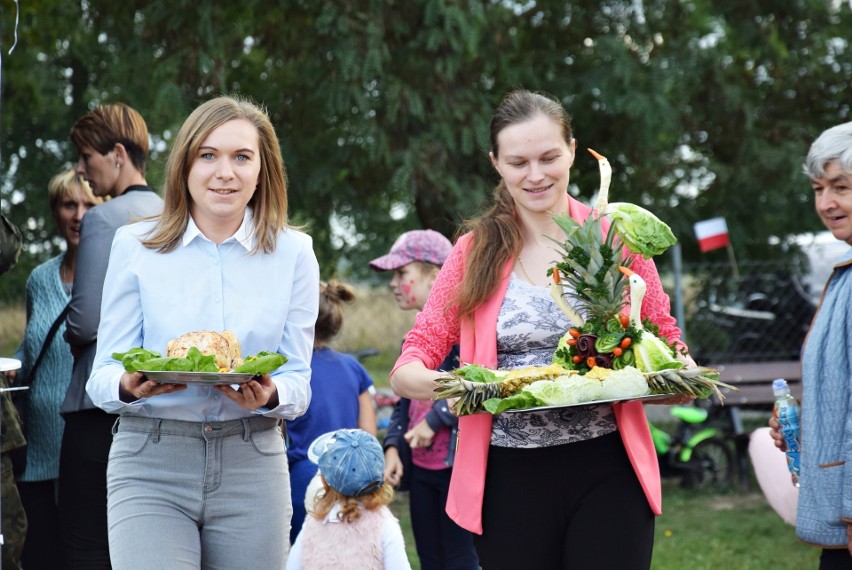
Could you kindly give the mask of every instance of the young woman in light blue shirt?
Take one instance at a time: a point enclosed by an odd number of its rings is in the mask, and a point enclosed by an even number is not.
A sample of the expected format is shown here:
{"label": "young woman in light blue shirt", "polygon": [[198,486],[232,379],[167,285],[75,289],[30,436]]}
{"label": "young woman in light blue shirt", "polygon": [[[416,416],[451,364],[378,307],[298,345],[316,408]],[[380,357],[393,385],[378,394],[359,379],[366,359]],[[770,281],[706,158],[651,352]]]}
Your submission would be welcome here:
{"label": "young woman in light blue shirt", "polygon": [[[288,466],[280,420],[302,416],[310,401],[310,363],[319,295],[319,272],[310,237],[288,226],[286,178],[277,138],[266,113],[251,102],[223,96],[202,104],[190,115],[179,132],[166,167],[163,215],[119,229],[113,243],[104,289],[97,355],[87,390],[96,406],[120,415],[110,453],[107,478],[110,555],[114,568],[239,568],[249,561],[258,568],[282,568],[288,552],[287,536],[291,513]],[[278,351],[289,360],[274,372],[238,386],[156,383],[140,373],[127,373],[112,355],[138,346],[165,354],[167,342],[186,333],[199,330],[234,331],[244,356],[263,351]]]}

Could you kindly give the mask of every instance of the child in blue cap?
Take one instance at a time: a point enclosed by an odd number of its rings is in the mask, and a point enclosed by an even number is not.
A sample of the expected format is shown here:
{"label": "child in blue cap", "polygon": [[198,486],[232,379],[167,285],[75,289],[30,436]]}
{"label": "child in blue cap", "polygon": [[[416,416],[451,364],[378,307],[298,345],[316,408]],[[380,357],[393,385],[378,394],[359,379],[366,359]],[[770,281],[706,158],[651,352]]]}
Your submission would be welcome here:
{"label": "child in blue cap", "polygon": [[313,442],[308,451],[308,457],[318,465],[323,487],[292,548],[286,566],[286,570],[354,568],[396,570],[410,570],[401,529],[399,523],[387,506],[393,500],[394,489],[384,481],[384,456],[382,448],[376,437],[361,429],[341,429],[322,435]]}

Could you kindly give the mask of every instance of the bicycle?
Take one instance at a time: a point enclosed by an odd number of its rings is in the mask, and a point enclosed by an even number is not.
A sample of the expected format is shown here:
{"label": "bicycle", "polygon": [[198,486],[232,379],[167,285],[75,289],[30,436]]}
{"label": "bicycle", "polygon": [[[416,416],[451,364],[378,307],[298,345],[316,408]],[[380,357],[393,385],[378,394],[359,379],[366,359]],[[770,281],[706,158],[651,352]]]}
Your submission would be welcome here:
{"label": "bicycle", "polygon": [[721,491],[730,489],[735,479],[735,466],[733,452],[724,435],[723,430],[706,424],[709,413],[705,408],[686,406],[672,406],[669,413],[679,421],[673,435],[648,421],[659,462],[662,477],[679,477],[682,488],[704,491],[714,490]]}

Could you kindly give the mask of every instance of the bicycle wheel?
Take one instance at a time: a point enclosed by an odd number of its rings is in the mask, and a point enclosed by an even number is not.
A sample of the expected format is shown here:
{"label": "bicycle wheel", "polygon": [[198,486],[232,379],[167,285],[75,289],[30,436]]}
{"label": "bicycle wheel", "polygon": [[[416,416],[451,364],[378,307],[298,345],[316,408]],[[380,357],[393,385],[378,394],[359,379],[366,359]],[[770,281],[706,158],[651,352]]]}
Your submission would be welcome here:
{"label": "bicycle wheel", "polygon": [[689,466],[682,479],[682,487],[697,490],[710,490],[721,491],[730,489],[733,483],[735,475],[735,468],[732,449],[724,440],[715,437],[699,442],[693,450]]}

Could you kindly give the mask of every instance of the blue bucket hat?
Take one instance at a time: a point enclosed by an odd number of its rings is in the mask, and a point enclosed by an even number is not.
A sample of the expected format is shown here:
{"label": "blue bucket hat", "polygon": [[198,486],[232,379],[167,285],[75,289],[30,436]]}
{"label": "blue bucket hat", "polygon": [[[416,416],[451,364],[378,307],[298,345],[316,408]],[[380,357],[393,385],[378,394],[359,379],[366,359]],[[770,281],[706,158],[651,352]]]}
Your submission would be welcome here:
{"label": "blue bucket hat", "polygon": [[359,429],[341,429],[321,435],[308,448],[308,458],[318,465],[320,472],[331,488],[344,496],[355,497],[373,492],[384,483],[384,456],[382,448],[375,436]]}

